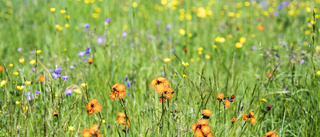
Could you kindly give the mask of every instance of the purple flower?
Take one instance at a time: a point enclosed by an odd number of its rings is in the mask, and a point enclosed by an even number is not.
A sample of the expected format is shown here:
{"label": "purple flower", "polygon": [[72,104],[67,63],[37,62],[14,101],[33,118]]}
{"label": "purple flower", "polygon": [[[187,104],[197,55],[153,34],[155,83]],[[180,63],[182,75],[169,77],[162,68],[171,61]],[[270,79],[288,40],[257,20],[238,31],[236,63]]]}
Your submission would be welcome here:
{"label": "purple flower", "polygon": [[105,40],[103,38],[99,37],[97,39],[97,43],[100,44],[102,44]]}
{"label": "purple flower", "polygon": [[53,72],[53,70],[52,69],[48,69],[49,72]]}
{"label": "purple flower", "polygon": [[251,46],[251,50],[256,50],[258,48],[255,46]]}
{"label": "purple flower", "polygon": [[109,24],[110,24],[111,20],[112,19],[108,18],[104,21]]}
{"label": "purple flower", "polygon": [[82,52],[84,51],[80,52],[79,51],[78,56],[79,56],[83,57],[86,53],[87,52]]}
{"label": "purple flower", "polygon": [[87,48],[85,52],[85,53],[88,57],[90,52],[91,53],[91,46]]}
{"label": "purple flower", "polygon": [[286,90],[289,88],[287,87],[282,88]]}
{"label": "purple flower", "polygon": [[30,52],[33,54],[36,52],[33,50]]}
{"label": "purple flower", "polygon": [[156,25],[160,25],[160,21],[156,21]]}
{"label": "purple flower", "polygon": [[134,43],[133,42],[129,45],[133,47],[134,47]]}
{"label": "purple flower", "polygon": [[54,77],[54,81],[55,80],[62,75],[55,73],[53,73],[50,75]]}
{"label": "purple flower", "polygon": [[61,73],[59,72],[63,69],[60,67],[56,66],[56,69],[54,69],[54,73],[59,74]]}
{"label": "purple flower", "polygon": [[87,29],[88,29],[90,25],[89,23],[88,23],[83,26]]}
{"label": "purple flower", "polygon": [[23,48],[18,48],[17,50],[19,53],[22,49]]}
{"label": "purple flower", "polygon": [[169,31],[171,28],[171,24],[168,24],[165,29],[167,30],[165,31]]}
{"label": "purple flower", "polygon": [[267,6],[268,6],[268,2],[265,0],[264,0],[260,2],[259,5],[259,6],[263,8]]}
{"label": "purple flower", "polygon": [[32,68],[32,71],[35,71],[36,69],[37,68]]}
{"label": "purple flower", "polygon": [[273,13],[274,16],[279,16],[279,12],[276,11],[274,12]]}
{"label": "purple flower", "polygon": [[127,82],[128,81],[128,77],[126,76],[124,80],[124,82]]}
{"label": "purple flower", "polygon": [[128,87],[132,86],[132,82],[129,81],[128,80],[126,84],[127,86]]}
{"label": "purple flower", "polygon": [[86,62],[87,62],[88,58],[83,58],[83,61]]}
{"label": "purple flower", "polygon": [[67,95],[71,96],[71,94],[72,94],[74,90],[68,89],[69,90],[65,90],[65,95]]}
{"label": "purple flower", "polygon": [[291,55],[290,56],[291,59],[295,59],[295,57]]}
{"label": "purple flower", "polygon": [[0,100],[1,103],[3,101],[1,100]]}
{"label": "purple flower", "polygon": [[163,77],[165,77],[165,73],[163,71],[162,73]]}
{"label": "purple flower", "polygon": [[68,66],[72,69],[74,68],[74,65],[72,65]]}
{"label": "purple flower", "polygon": [[74,61],[74,65],[77,65],[79,63],[75,62]]}
{"label": "purple flower", "polygon": [[126,37],[127,35],[126,31],[125,33],[124,31],[122,34],[122,37]]}
{"label": "purple flower", "polygon": [[67,79],[71,76],[69,76],[66,74],[65,76],[61,76],[64,80],[66,83]]}
{"label": "purple flower", "polygon": [[305,61],[305,59],[301,59],[300,65],[304,63]]}
{"label": "purple flower", "polygon": [[42,92],[38,91],[35,91],[35,94],[40,94]]}
{"label": "purple flower", "polygon": [[173,52],[176,50],[173,48],[171,48],[170,51]]}
{"label": "purple flower", "polygon": [[26,92],[28,93],[24,95],[28,96],[27,97],[29,101],[33,100],[34,98],[34,94],[30,92]]}
{"label": "purple flower", "polygon": [[222,31],[223,28],[220,26],[218,27],[218,31]]}

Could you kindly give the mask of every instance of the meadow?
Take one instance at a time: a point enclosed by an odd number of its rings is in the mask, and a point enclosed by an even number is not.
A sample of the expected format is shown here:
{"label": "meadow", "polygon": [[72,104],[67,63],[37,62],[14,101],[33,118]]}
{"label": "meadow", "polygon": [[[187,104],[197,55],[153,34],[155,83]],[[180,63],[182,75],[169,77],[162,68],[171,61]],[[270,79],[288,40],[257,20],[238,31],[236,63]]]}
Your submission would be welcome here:
{"label": "meadow", "polygon": [[320,0],[290,0],[286,1],[276,0],[221,0],[130,0],[0,0],[0,136],[7,137],[81,136],[85,137],[118,136],[144,137],[157,136],[255,137],[259,136],[270,137],[298,137],[320,136],[320,66],[319,21]]}

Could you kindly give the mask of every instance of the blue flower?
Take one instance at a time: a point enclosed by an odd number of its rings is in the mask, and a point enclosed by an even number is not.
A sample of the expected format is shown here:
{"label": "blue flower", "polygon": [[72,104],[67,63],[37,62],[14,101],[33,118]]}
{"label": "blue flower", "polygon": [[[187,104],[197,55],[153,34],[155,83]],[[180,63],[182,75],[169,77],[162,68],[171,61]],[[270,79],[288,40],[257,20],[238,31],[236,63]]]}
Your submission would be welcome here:
{"label": "blue flower", "polygon": [[74,65],[72,65],[68,66],[72,69],[74,68]]}
{"label": "blue flower", "polygon": [[78,56],[79,56],[83,57],[86,53],[87,52],[82,52],[84,51],[80,52],[79,51]]}
{"label": "blue flower", "polygon": [[71,94],[72,94],[74,90],[68,89],[69,90],[65,90],[65,95],[67,95],[71,96]]}
{"label": "blue flower", "polygon": [[23,48],[18,48],[17,50],[19,53],[22,49]]}
{"label": "blue flower", "polygon": [[128,81],[127,81],[126,85],[129,87],[132,86],[132,82]]}
{"label": "blue flower", "polygon": [[85,52],[85,53],[88,57],[90,52],[91,53],[91,46],[87,48]]}
{"label": "blue flower", "polygon": [[34,94],[30,92],[26,92],[28,93],[24,95],[28,96],[27,97],[29,101],[33,100],[34,98]]}
{"label": "blue flower", "polygon": [[160,21],[156,21],[156,25],[160,25]]}
{"label": "blue flower", "polygon": [[171,28],[171,24],[168,24],[165,29],[167,31],[169,31]]}
{"label": "blue flower", "polygon": [[124,82],[127,82],[128,81],[128,77],[126,76],[124,80]]}
{"label": "blue flower", "polygon": [[61,73],[59,72],[63,69],[60,67],[56,66],[56,69],[54,69],[54,73],[59,74]]}
{"label": "blue flower", "polygon": [[89,23],[88,23],[83,26],[87,29],[88,29],[90,25]]}
{"label": "blue flower", "polygon": [[38,91],[35,91],[35,94],[40,94],[42,92]]}
{"label": "blue flower", "polygon": [[54,77],[54,81],[55,80],[62,75],[55,73],[53,73],[50,75]]}
{"label": "blue flower", "polygon": [[122,37],[126,37],[127,35],[126,31],[125,33],[124,31],[122,34]]}
{"label": "blue flower", "polygon": [[110,24],[111,20],[112,19],[108,18],[104,21],[109,24]]}
{"label": "blue flower", "polygon": [[67,79],[71,76],[69,76],[66,74],[65,76],[61,76],[65,81],[66,83]]}
{"label": "blue flower", "polygon": [[103,38],[99,37],[97,39],[97,43],[100,44],[102,44],[105,40]]}

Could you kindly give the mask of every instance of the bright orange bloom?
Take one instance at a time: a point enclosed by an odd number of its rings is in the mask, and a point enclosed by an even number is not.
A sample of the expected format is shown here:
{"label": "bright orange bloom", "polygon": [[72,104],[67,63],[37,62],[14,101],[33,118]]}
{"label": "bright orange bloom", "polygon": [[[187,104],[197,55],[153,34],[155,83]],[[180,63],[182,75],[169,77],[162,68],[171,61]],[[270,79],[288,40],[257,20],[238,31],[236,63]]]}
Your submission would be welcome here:
{"label": "bright orange bloom", "polygon": [[160,95],[162,95],[165,91],[166,89],[167,88],[162,85],[156,85],[155,88],[156,92]]}
{"label": "bright orange bloom", "polygon": [[260,24],[258,25],[257,26],[257,27],[259,31],[263,31],[264,29],[264,27]]}
{"label": "bright orange bloom", "polygon": [[101,112],[102,108],[103,107],[99,104],[97,99],[92,99],[91,101],[87,103],[86,108],[87,112],[91,115],[95,113],[97,113]]}
{"label": "bright orange bloom", "polygon": [[236,120],[236,118],[234,118],[232,119],[231,120],[233,124]]}
{"label": "bright orange bloom", "polygon": [[125,114],[126,113],[120,112],[118,113],[118,117],[124,117],[122,118],[126,117]]}
{"label": "bright orange bloom", "polygon": [[4,71],[3,70],[3,66],[1,64],[0,66],[0,72]]}
{"label": "bright orange bloom", "polygon": [[112,100],[116,100],[118,96],[118,92],[114,91],[113,90],[110,94],[111,101]]}
{"label": "bright orange bloom", "polygon": [[194,123],[191,127],[191,130],[194,131],[197,129],[198,123]]}
{"label": "bright orange bloom", "polygon": [[119,92],[119,98],[122,99],[126,96],[126,93],[124,91],[120,91],[122,92]]}
{"label": "bright orange bloom", "polygon": [[202,133],[201,129],[197,129],[194,133],[194,136],[197,137],[204,137],[203,132]]}
{"label": "bright orange bloom", "polygon": [[232,105],[231,104],[229,100],[225,100],[224,102],[224,106],[227,108],[228,108]]}
{"label": "bright orange bloom", "polygon": [[119,125],[120,124],[121,126],[121,124],[125,124],[126,122],[125,118],[123,117],[119,117],[117,121]]}
{"label": "bright orange bloom", "polygon": [[257,124],[256,123],[256,119],[254,118],[250,118],[250,123],[253,125]]}
{"label": "bright orange bloom", "polygon": [[202,126],[201,129],[201,130],[205,136],[206,135],[209,134],[211,132],[211,128],[207,125],[206,126]]}
{"label": "bright orange bloom", "polygon": [[166,98],[161,96],[159,99],[160,103],[166,103]]}
{"label": "bright orange bloom", "polygon": [[45,81],[45,77],[44,76],[40,76],[39,79],[40,82],[44,82]]}
{"label": "bright orange bloom", "polygon": [[214,137],[212,133],[211,132],[208,134],[207,135],[206,137]]}
{"label": "bright orange bloom", "polygon": [[222,100],[224,98],[224,94],[220,93],[217,95],[217,99],[220,100]]}
{"label": "bright orange bloom", "polygon": [[274,76],[273,73],[274,72],[271,72],[267,74],[267,77],[270,78]]}
{"label": "bright orange bloom", "polygon": [[91,64],[92,64],[94,60],[92,59],[94,58],[88,58],[88,63]]}
{"label": "bright orange bloom", "polygon": [[173,95],[172,93],[174,92],[167,92],[165,96],[167,99],[171,99]]}
{"label": "bright orange bloom", "polygon": [[116,83],[118,84],[116,84],[112,87],[112,91],[125,92],[125,86],[122,84]]}
{"label": "bright orange bloom", "polygon": [[205,119],[201,119],[198,123],[199,125],[204,126],[209,124],[209,121]]}
{"label": "bright orange bloom", "polygon": [[202,114],[204,117],[208,117],[209,118],[213,113],[209,110],[202,110]]}
{"label": "bright orange bloom", "polygon": [[255,118],[255,117],[254,113],[250,110],[249,111],[249,118]]}
{"label": "bright orange bloom", "polygon": [[266,133],[263,137],[274,137],[276,132],[274,131],[270,131]]}
{"label": "bright orange bloom", "polygon": [[157,78],[153,80],[152,79],[151,86],[151,87],[155,87],[157,85],[161,85],[165,87],[168,87],[170,84],[168,80],[167,79],[163,77],[158,77],[160,78]]}
{"label": "bright orange bloom", "polygon": [[100,125],[96,124],[94,125],[89,129],[87,128],[83,129],[82,133],[82,137],[102,137],[102,134],[98,131],[99,127],[99,126]]}

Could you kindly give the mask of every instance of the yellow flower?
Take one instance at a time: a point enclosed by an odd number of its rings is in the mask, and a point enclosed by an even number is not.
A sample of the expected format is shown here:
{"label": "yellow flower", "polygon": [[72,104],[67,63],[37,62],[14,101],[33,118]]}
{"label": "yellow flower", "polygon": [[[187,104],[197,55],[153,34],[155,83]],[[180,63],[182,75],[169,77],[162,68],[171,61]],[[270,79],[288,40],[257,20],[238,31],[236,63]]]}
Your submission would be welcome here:
{"label": "yellow flower", "polygon": [[317,71],[317,75],[320,75],[320,71]]}
{"label": "yellow flower", "polygon": [[102,122],[103,123],[107,122],[103,119]]}
{"label": "yellow flower", "polygon": [[31,83],[31,81],[25,81],[25,82],[26,85],[30,85]]}
{"label": "yellow flower", "polygon": [[192,37],[192,33],[188,33],[188,37]]}
{"label": "yellow flower", "polygon": [[24,58],[20,58],[19,61],[19,63],[24,63],[25,59]]}
{"label": "yellow flower", "polygon": [[306,32],[305,30],[305,35],[309,35],[311,33],[308,29]]}
{"label": "yellow flower", "polygon": [[20,104],[20,101],[17,101],[15,102],[17,106],[18,105]]}
{"label": "yellow flower", "polygon": [[40,54],[41,52],[41,50],[36,50],[35,52],[36,54]]}
{"label": "yellow flower", "polygon": [[127,30],[128,28],[127,24],[126,26],[125,24],[123,27],[124,30]]}
{"label": "yellow flower", "polygon": [[250,6],[250,2],[246,1],[245,4],[245,6],[248,6],[246,7]]}
{"label": "yellow flower", "polygon": [[161,0],[161,4],[164,5],[166,5],[167,4],[167,0]]}
{"label": "yellow flower", "polygon": [[81,85],[82,87],[86,87],[87,85],[87,83],[82,83]]}
{"label": "yellow flower", "polygon": [[244,43],[246,42],[246,38],[245,37],[241,37],[239,40],[239,42],[243,44]]}
{"label": "yellow flower", "polygon": [[60,10],[61,15],[62,14],[66,13],[66,10]]}
{"label": "yellow flower", "polygon": [[19,72],[13,72],[13,74],[17,76],[18,74],[19,76]]}
{"label": "yellow flower", "polygon": [[74,130],[75,132],[75,128],[72,126],[67,127],[69,128],[69,130],[73,132]]}
{"label": "yellow flower", "polygon": [[74,92],[80,94],[81,94],[81,90],[79,89],[74,89]]}
{"label": "yellow flower", "polygon": [[92,16],[94,18],[99,18],[99,14],[97,13],[93,13]]}
{"label": "yellow flower", "polygon": [[235,44],[236,48],[242,48],[243,44],[238,42]]}
{"label": "yellow flower", "polygon": [[206,60],[207,59],[210,59],[211,58],[210,55],[205,55]]}
{"label": "yellow flower", "polygon": [[26,107],[23,107],[23,110],[28,110],[28,106],[24,106]]}
{"label": "yellow flower", "polygon": [[199,59],[201,58],[197,57],[197,61],[201,60]]}
{"label": "yellow flower", "polygon": [[194,62],[194,59],[192,58],[191,57],[190,62]]}
{"label": "yellow flower", "polygon": [[67,29],[70,25],[69,24],[65,24],[65,26]]}
{"label": "yellow flower", "polygon": [[206,12],[205,8],[201,7],[197,9],[197,16],[201,18],[205,18],[206,16]]}
{"label": "yellow flower", "polygon": [[217,48],[217,46],[216,45],[212,45],[213,48]]}
{"label": "yellow flower", "polygon": [[70,19],[70,15],[65,15],[66,20],[67,19]]}
{"label": "yellow flower", "polygon": [[185,30],[183,29],[179,29],[179,34],[184,35],[185,35]]}
{"label": "yellow flower", "polygon": [[183,78],[187,78],[187,75],[183,74],[182,73]]}
{"label": "yellow flower", "polygon": [[171,59],[169,58],[165,58],[164,61],[166,63],[170,62]]}
{"label": "yellow flower", "polygon": [[133,2],[132,5],[133,8],[136,8],[138,6],[137,2]]}
{"label": "yellow flower", "polygon": [[186,67],[190,66],[189,65],[189,63],[184,63],[186,62],[182,61],[182,65]]}
{"label": "yellow flower", "polygon": [[65,53],[67,50],[68,49],[63,49],[63,53]]}
{"label": "yellow flower", "polygon": [[36,63],[36,60],[32,60],[31,59],[30,64],[32,64],[32,65]]}
{"label": "yellow flower", "polygon": [[230,17],[234,17],[235,14],[233,12],[229,12],[228,15]]}
{"label": "yellow flower", "polygon": [[264,102],[266,102],[266,99],[262,98],[260,100]]}
{"label": "yellow flower", "polygon": [[6,80],[2,80],[0,84],[0,87],[4,87],[2,86],[6,85],[7,81]]}
{"label": "yellow flower", "polygon": [[24,88],[23,84],[22,86],[17,86],[15,87],[19,90],[25,89]]}
{"label": "yellow flower", "polygon": [[57,10],[54,8],[50,8],[51,13],[52,12],[55,12]]}
{"label": "yellow flower", "polygon": [[13,67],[14,65],[13,64],[9,64],[9,67]]}
{"label": "yellow flower", "polygon": [[200,47],[199,46],[198,51],[203,51],[203,49],[204,48]]}

